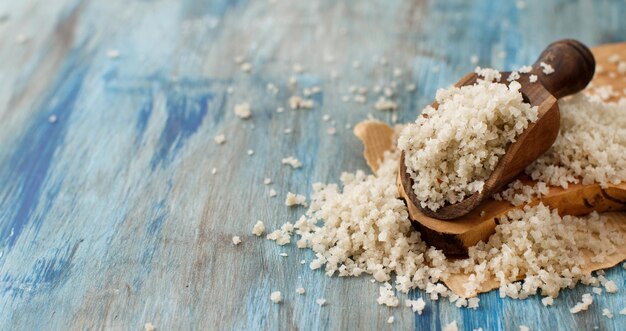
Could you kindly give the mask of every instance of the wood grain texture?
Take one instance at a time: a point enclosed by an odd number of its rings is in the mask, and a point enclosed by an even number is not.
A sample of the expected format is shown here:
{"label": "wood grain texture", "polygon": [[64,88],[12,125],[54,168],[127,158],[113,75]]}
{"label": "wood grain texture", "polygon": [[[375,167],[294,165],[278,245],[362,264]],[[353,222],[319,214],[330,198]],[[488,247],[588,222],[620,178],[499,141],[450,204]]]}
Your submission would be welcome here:
{"label": "wood grain texture", "polygon": [[[348,279],[329,278],[298,263],[303,258],[311,261],[312,253],[289,246],[280,247],[251,235],[252,224],[261,218],[271,230],[286,221],[295,221],[304,210],[284,207],[286,191],[309,194],[313,181],[336,182],[342,170],[366,169],[359,142],[344,125],[357,123],[369,113],[390,122],[390,113],[374,113],[372,95],[367,105],[341,102],[350,85],[371,86],[392,80],[394,66],[404,70],[397,84],[416,83],[416,92],[398,94],[398,121],[411,121],[439,87],[449,85],[471,69],[470,55],[478,55],[480,65],[511,69],[527,63],[549,42],[570,36],[591,45],[620,41],[626,36],[626,4],[622,1],[527,1],[522,11],[513,2],[473,1],[285,1],[168,0],[154,1],[25,0],[0,2],[0,238],[0,328],[15,330],[111,330],[138,330],[149,320],[160,330],[184,329],[438,329],[455,319],[463,329],[514,330],[521,324],[537,329],[621,330],[625,316],[601,317],[603,307],[618,313],[626,300],[626,271],[616,267],[606,274],[622,288],[618,294],[596,297],[590,311],[572,316],[568,310],[589,288],[582,286],[564,292],[554,307],[544,308],[537,297],[525,301],[501,300],[495,292],[482,296],[479,311],[460,310],[447,302],[430,302],[420,317],[405,309],[393,310],[376,305],[378,287],[366,278]],[[300,87],[321,86],[323,92],[314,96],[315,110],[277,113],[291,94],[287,82],[295,62],[310,70],[295,76]],[[233,115],[233,105],[245,101],[252,103],[253,117],[245,122]],[[300,159],[304,167],[294,170],[280,165],[280,159],[291,154]],[[252,74],[242,73],[232,59],[243,54],[253,66]],[[322,115],[329,113],[336,122],[337,134],[328,137]],[[286,298],[282,305],[270,304],[269,293],[280,289]],[[271,199],[262,178],[271,177],[279,196]],[[224,132],[228,142],[218,147],[212,137]],[[281,89],[275,97],[265,91],[270,81]],[[392,64],[382,68],[375,59],[382,55]],[[319,308],[314,301],[324,296],[329,306]],[[231,236],[241,235],[243,243],[233,247]],[[121,51],[118,59],[106,55],[111,48]],[[294,290],[303,285],[308,293],[300,298]],[[337,59],[331,63],[323,61],[327,52]],[[385,323],[390,314],[397,318],[393,326]],[[351,67],[354,60],[361,61],[359,70]],[[28,42],[16,43],[22,33]],[[57,117],[55,124],[48,121],[50,114]],[[410,298],[424,296],[416,290]],[[341,77],[331,79],[335,69]]]}

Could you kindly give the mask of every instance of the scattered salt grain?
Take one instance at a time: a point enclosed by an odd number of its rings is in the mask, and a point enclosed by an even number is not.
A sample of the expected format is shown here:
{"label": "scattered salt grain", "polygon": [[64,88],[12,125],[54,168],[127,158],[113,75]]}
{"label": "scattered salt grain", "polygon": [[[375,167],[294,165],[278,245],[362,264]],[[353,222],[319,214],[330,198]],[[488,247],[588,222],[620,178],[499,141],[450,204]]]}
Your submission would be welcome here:
{"label": "scattered salt grain", "polygon": [[452,322],[444,326],[445,327],[441,330],[444,331],[458,331],[458,329],[457,322],[455,321]]}
{"label": "scattered salt grain", "polygon": [[300,161],[294,157],[292,156],[288,156],[290,157],[283,158],[281,161],[282,164],[290,165],[292,168],[296,169],[302,167],[302,165]]}
{"label": "scattered salt grain", "polygon": [[393,76],[396,77],[400,77],[403,73],[402,69],[398,68],[394,68],[393,72]]}
{"label": "scattered salt grain", "polygon": [[479,57],[476,55],[472,55],[470,58],[470,63],[473,65],[475,65],[479,63]]}
{"label": "scattered salt grain", "polygon": [[235,115],[239,117],[239,118],[246,119],[250,118],[252,114],[251,112],[250,105],[248,102],[242,102],[244,103],[236,104],[234,107],[234,111]]}
{"label": "scattered salt grain", "polygon": [[[516,8],[520,10],[524,10],[526,7],[526,2],[522,0],[518,0],[516,3]],[[528,328],[525,329],[527,330],[521,330],[521,326],[520,328],[520,331],[527,331]]]}
{"label": "scattered salt grain", "polygon": [[290,97],[288,101],[289,105],[290,108],[294,110],[299,109],[310,109],[314,107],[314,103],[313,100],[309,99],[305,99],[299,96],[295,96]]}
{"label": "scattered salt grain", "polygon": [[549,297],[545,297],[541,300],[543,305],[546,306],[551,306],[553,304],[554,300],[553,298],[548,296]]}
{"label": "scattered salt grain", "polygon": [[285,203],[286,206],[290,206],[301,205],[305,207],[307,207],[306,198],[302,195],[296,194],[289,192],[288,191]]}
{"label": "scattered salt grain", "polygon": [[288,257],[288,254],[284,252],[283,252],[279,254],[281,257]]}
{"label": "scattered salt grain", "polygon": [[324,114],[322,118],[324,122],[325,121],[329,121],[331,119],[330,115],[326,114]]}
{"label": "scattered salt grain", "polygon": [[610,319],[613,318],[614,315],[613,314],[609,309],[605,308],[604,308],[602,312],[602,315],[605,316]]}
{"label": "scattered salt grain", "polygon": [[619,54],[616,53],[609,56],[608,61],[611,63],[618,63],[620,61],[620,57]]}
{"label": "scattered salt grain", "polygon": [[284,128],[284,133],[286,134],[290,134],[292,131],[292,129],[290,128],[286,128],[285,130]]}
{"label": "scattered salt grain", "polygon": [[326,133],[329,135],[334,135],[336,132],[336,128],[332,127],[330,127],[326,129]]}
{"label": "scattered salt grain", "polygon": [[217,168],[213,167],[215,168],[212,168],[211,172],[214,176],[217,172]]}
{"label": "scattered salt grain", "polygon": [[119,58],[120,54],[119,50],[113,49],[109,49],[111,50],[107,50],[106,55],[107,57],[111,59],[115,59]]}
{"label": "scattered salt grain", "polygon": [[226,139],[224,134],[221,134],[214,137],[215,144],[216,143],[220,145],[223,144],[226,140]]}
{"label": "scattered salt grain", "polygon": [[538,76],[537,76],[533,74],[534,75],[530,75],[529,77],[529,81],[530,83],[534,83],[537,82],[538,78]]}
{"label": "scattered salt grain", "polygon": [[598,295],[602,294],[602,288],[598,287],[593,287],[592,290],[592,292]]}
{"label": "scattered salt grain", "polygon": [[48,121],[50,123],[56,123],[58,119],[56,115],[52,114],[50,116],[49,114]]}
{"label": "scattered salt grain", "polygon": [[411,311],[418,313],[418,315],[421,315],[426,305],[424,300],[421,298],[416,299],[418,300],[405,300],[405,307],[409,307],[413,310]]}
{"label": "scattered salt grain", "polygon": [[283,298],[282,299],[282,295],[280,291],[276,291],[271,293],[270,298],[271,301],[277,304],[281,302]]}
{"label": "scattered salt grain", "polygon": [[389,324],[393,324],[395,319],[394,316],[390,316],[387,320],[388,325]]}
{"label": "scattered salt grain", "polygon": [[607,293],[616,293],[618,290],[618,288],[615,282],[613,281],[608,281],[603,284]]}
{"label": "scattered salt grain", "polygon": [[399,303],[399,299],[395,296],[391,285],[389,283],[385,283],[384,285],[379,288],[379,297],[377,301],[379,305],[385,305],[391,307],[397,307]]}
{"label": "scattered salt grain", "polygon": [[621,315],[626,315],[626,307],[622,309],[619,313]]}
{"label": "scattered salt grain", "polygon": [[554,72],[554,68],[551,65],[544,62],[540,62],[540,66],[542,67],[542,71],[545,75],[549,75],[553,73]]}
{"label": "scattered salt grain", "polygon": [[297,63],[292,66],[292,71],[296,73],[300,73],[304,72],[304,67],[301,65]]}
{"label": "scattered salt grain", "polygon": [[276,111],[277,113],[281,113],[284,112],[284,108],[282,107],[277,107]]}
{"label": "scattered salt grain", "polygon": [[252,232],[255,236],[262,236],[265,231],[265,226],[263,222],[259,220],[258,220],[253,227]]}
{"label": "scattered salt grain", "polygon": [[512,81],[517,80],[521,77],[520,76],[519,72],[515,71],[512,71],[509,76],[508,78],[507,76],[507,81]]}
{"label": "scattered salt grain", "polygon": [[241,243],[241,240],[239,236],[234,236],[233,235],[232,240],[233,245],[237,245]]}
{"label": "scattered salt grain", "polygon": [[29,37],[23,34],[18,34],[15,39],[16,43],[21,45],[27,43],[29,41]]}
{"label": "scattered salt grain", "polygon": [[317,299],[316,302],[320,307],[325,305],[327,301],[325,299],[321,298],[319,299]]}
{"label": "scattered salt grain", "polygon": [[523,66],[518,69],[519,74],[520,73],[530,73],[532,70],[532,66]]}
{"label": "scattered salt grain", "polygon": [[149,322],[144,324],[144,331],[154,331],[156,330],[153,324]]}
{"label": "scattered salt grain", "polygon": [[248,155],[250,156],[254,154],[254,150],[249,149],[247,152]]}
{"label": "scattered salt grain", "polygon": [[479,306],[480,299],[476,297],[474,297],[467,300],[467,307],[471,309],[477,309]]}
{"label": "scattered salt grain", "polygon": [[296,293],[300,295],[306,294],[305,293],[305,289],[302,287],[300,287],[296,289]]}
{"label": "scattered salt grain", "polygon": [[522,325],[519,326],[519,331],[530,331],[529,327]]}
{"label": "scattered salt grain", "polygon": [[415,91],[417,87],[416,88],[416,84],[411,84],[407,85],[405,89],[407,90],[405,91],[411,92]]}
{"label": "scattered salt grain", "polygon": [[233,59],[236,64],[242,64],[245,60],[244,56],[240,55],[236,56],[235,55],[234,59]]}
{"label": "scattered salt grain", "polygon": [[242,63],[240,67],[240,70],[245,73],[250,73],[252,70],[252,65],[250,63],[246,62],[244,63]]}
{"label": "scattered salt grain", "polygon": [[277,192],[273,189],[270,189],[269,194],[270,197],[275,197],[277,196]]}
{"label": "scattered salt grain", "polygon": [[394,102],[382,96],[381,95],[373,107],[377,110],[388,110],[392,111],[397,109],[398,105]]}
{"label": "scattered salt grain", "polygon": [[593,303],[593,299],[591,295],[592,294],[586,293],[582,295],[582,301],[578,303],[573,307],[569,311],[573,314],[579,313],[578,312],[587,310],[592,303]]}
{"label": "scattered salt grain", "polygon": [[354,99],[354,101],[358,103],[363,104],[366,102],[366,97],[362,95],[355,95],[353,99]]}
{"label": "scattered salt grain", "polygon": [[272,184],[272,180],[269,178],[265,178],[263,182],[265,185],[269,185]]}

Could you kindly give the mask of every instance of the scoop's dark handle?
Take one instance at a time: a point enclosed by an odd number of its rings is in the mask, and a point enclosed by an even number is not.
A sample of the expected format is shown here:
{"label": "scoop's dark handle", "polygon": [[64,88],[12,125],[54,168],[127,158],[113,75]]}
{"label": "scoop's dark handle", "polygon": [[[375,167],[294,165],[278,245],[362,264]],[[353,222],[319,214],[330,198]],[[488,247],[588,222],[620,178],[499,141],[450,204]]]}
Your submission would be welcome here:
{"label": "scoop's dark handle", "polygon": [[[595,60],[593,55],[589,49],[579,41],[571,39],[563,39],[555,42],[549,45],[541,54],[533,66],[533,74],[537,75],[539,81],[554,97],[559,98],[579,92],[586,87],[593,77],[595,70]],[[539,65],[543,62],[553,67],[554,72],[547,75],[543,72],[545,70]]]}

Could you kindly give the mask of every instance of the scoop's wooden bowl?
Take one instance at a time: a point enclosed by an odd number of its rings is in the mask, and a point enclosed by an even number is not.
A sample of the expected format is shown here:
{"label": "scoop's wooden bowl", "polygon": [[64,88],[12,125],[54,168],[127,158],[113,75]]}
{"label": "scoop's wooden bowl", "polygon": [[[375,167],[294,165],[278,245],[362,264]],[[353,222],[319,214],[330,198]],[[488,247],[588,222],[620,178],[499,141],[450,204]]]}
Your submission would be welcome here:
{"label": "scoop's wooden bowl", "polygon": [[[413,191],[413,180],[407,172],[404,162],[404,150],[400,162],[401,181],[404,195],[426,216],[437,219],[450,220],[466,215],[476,208],[482,202],[514,179],[553,144],[558,134],[560,123],[560,115],[557,100],[562,97],[581,91],[592,79],[595,71],[595,59],[590,50],[583,44],[575,40],[561,40],[551,44],[544,50],[535,63],[531,72],[527,74],[522,74],[518,81],[522,86],[520,90],[526,102],[538,107],[538,120],[534,123],[530,123],[526,130],[512,143],[508,146],[505,155],[501,157],[495,169],[486,181],[482,191],[473,194],[462,201],[454,204],[448,204],[435,211],[422,207]],[[478,77],[475,73],[470,73],[454,85],[459,86],[475,84]],[[548,75],[544,74],[540,63],[546,63],[554,67],[554,72]],[[500,81],[505,84],[511,72],[504,72]],[[535,75],[539,78],[534,84],[529,81],[530,75]]]}

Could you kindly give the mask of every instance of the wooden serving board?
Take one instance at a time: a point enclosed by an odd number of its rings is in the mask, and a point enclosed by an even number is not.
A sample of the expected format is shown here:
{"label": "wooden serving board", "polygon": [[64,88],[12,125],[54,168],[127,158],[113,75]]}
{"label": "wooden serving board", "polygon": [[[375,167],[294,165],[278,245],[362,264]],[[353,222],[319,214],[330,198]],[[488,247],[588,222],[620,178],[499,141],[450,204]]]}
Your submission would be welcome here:
{"label": "wooden serving board", "polygon": [[[450,221],[440,220],[426,216],[418,209],[404,193],[402,181],[398,179],[399,192],[407,204],[411,219],[415,221],[415,226],[422,234],[422,238],[430,244],[441,249],[448,254],[466,254],[468,248],[481,241],[486,241],[493,232],[500,218],[509,211],[523,206],[513,207],[509,202],[490,199],[486,200],[468,215]],[[558,187],[551,187],[548,194],[540,199],[535,199],[531,204],[543,203],[553,208],[558,208],[561,214],[582,215],[592,212],[619,211],[626,209],[626,183],[602,188],[596,184],[590,185],[574,184],[565,189]],[[618,54],[622,59],[626,59],[626,43],[597,46],[592,49],[598,65],[603,68],[594,78],[591,85],[585,92],[594,93],[595,89],[601,86],[612,86],[616,94],[607,101],[613,101],[626,96],[626,75],[617,72],[617,64],[608,60],[614,54]],[[355,127],[355,133],[363,142],[365,146],[364,156],[369,164],[375,172],[378,164],[382,159],[384,151],[392,148],[395,140],[393,129],[382,123],[365,122]],[[535,185],[530,179],[523,176],[519,178],[526,184]],[[619,217],[626,221],[626,214],[619,213]]]}

